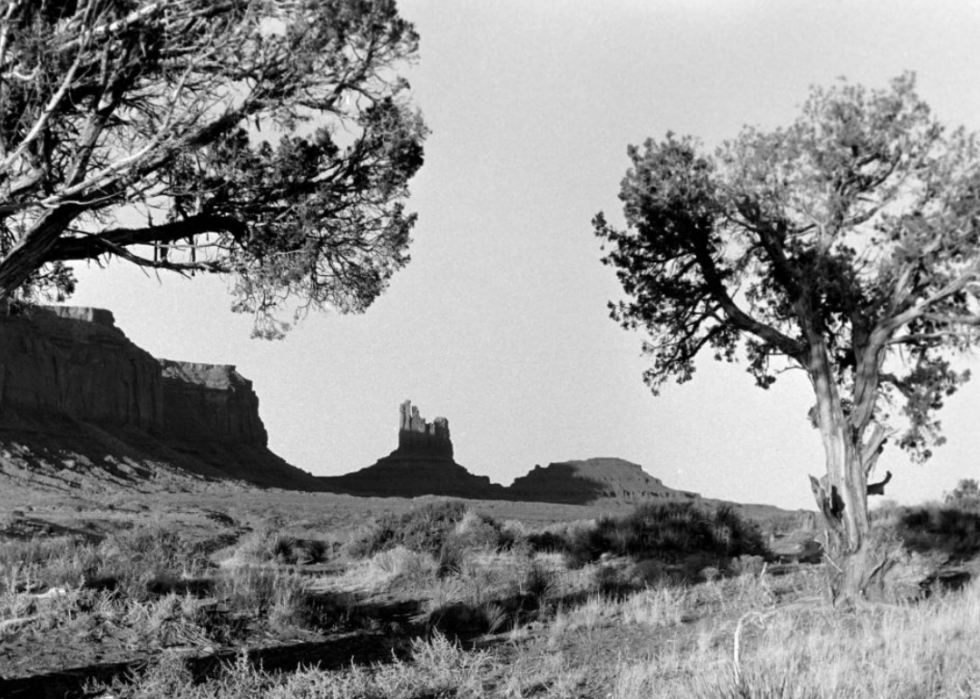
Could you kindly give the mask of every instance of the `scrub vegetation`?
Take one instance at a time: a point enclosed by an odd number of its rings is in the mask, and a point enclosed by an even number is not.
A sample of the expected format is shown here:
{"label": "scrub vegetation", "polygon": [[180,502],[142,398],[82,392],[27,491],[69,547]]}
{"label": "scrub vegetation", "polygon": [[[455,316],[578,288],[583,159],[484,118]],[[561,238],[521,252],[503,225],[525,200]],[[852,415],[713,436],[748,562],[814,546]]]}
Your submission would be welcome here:
{"label": "scrub vegetation", "polygon": [[[69,696],[136,697],[618,697],[962,697],[980,691],[980,664],[970,641],[980,632],[980,590],[970,584],[980,540],[975,513],[947,503],[918,508],[884,506],[874,513],[875,528],[906,540],[909,548],[938,572],[902,604],[860,606],[847,612],[830,606],[823,565],[794,562],[769,550],[767,543],[792,538],[819,538],[816,531],[786,531],[788,521],[747,521],[736,509],[647,504],[616,515],[530,524],[484,511],[481,503],[426,499],[394,505],[365,519],[312,519],[329,495],[299,507],[257,507],[204,512],[201,527],[176,532],[159,510],[154,521],[129,522],[112,532],[81,536],[75,528],[17,539],[8,535],[0,546],[0,687],[74,668],[75,685],[56,686]],[[35,513],[8,514],[7,534]]]}

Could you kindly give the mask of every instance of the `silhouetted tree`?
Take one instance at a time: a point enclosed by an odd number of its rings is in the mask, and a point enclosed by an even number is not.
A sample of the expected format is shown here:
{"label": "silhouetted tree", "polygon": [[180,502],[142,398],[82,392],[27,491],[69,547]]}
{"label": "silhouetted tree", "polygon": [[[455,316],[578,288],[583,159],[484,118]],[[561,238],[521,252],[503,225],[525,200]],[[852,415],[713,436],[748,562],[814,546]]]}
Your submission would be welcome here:
{"label": "silhouetted tree", "polygon": [[810,412],[826,453],[826,476],[810,481],[828,527],[828,568],[834,600],[851,600],[879,592],[891,562],[886,546],[872,534],[867,505],[868,477],[890,435],[921,461],[941,439],[935,413],[969,375],[955,371],[950,358],[976,342],[980,314],[980,163],[975,137],[960,130],[947,134],[914,91],[914,76],[904,75],[880,92],[845,83],[830,89],[813,89],[795,124],[766,133],[749,127],[711,156],[702,154],[693,139],[674,137],[628,149],[633,164],[621,185],[626,227],[619,231],[598,214],[594,229],[610,248],[603,261],[615,267],[628,299],[612,306],[612,316],[625,327],[650,333],[644,348],[654,362],[644,377],[655,393],[671,377],[682,383],[692,378],[695,357],[704,349],[729,362],[743,356],[758,386],[769,387],[784,366],[804,369],[817,400]]}
{"label": "silhouetted tree", "polygon": [[407,98],[407,84],[392,71],[416,55],[418,38],[413,26],[399,17],[393,0],[35,0],[0,0],[0,298],[70,295],[75,283],[66,261],[117,258],[143,267],[189,274],[200,272],[226,274],[233,280],[234,310],[254,314],[256,334],[275,337],[289,326],[275,317],[289,298],[302,309],[328,306],[347,313],[364,310],[385,287],[392,273],[404,265],[414,216],[403,212],[408,182],[423,162],[424,123]]}

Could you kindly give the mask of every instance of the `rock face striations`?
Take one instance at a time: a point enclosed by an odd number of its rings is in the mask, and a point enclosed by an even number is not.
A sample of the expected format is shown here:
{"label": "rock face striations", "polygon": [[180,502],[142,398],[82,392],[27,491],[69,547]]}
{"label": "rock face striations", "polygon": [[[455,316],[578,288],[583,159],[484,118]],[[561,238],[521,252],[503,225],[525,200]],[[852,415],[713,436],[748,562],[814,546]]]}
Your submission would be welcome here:
{"label": "rock face striations", "polygon": [[504,499],[503,487],[490,482],[488,477],[475,476],[454,461],[448,421],[444,418],[435,418],[431,424],[420,417],[417,407],[412,406],[411,401],[405,401],[399,408],[400,417],[397,449],[371,466],[357,472],[335,477],[320,477],[319,481],[329,491],[356,495],[388,497],[415,497],[425,495],[435,495],[479,499]]}
{"label": "rock face striations", "polygon": [[133,345],[115,325],[112,314],[102,309],[55,307],[32,309],[29,315],[0,316],[0,419],[19,413],[59,416],[108,425],[130,426],[143,430],[160,430],[163,422],[163,392],[159,362],[148,353]]}
{"label": "rock face striations", "polygon": [[313,490],[319,488],[315,477],[286,463],[267,449],[267,435],[258,413],[258,401],[251,384],[231,366],[196,364],[157,359],[131,342],[116,325],[110,311],[86,308],[42,307],[16,315],[0,313],[0,469],[16,461],[28,472],[32,461],[58,471],[61,462],[70,463],[81,481],[86,467],[109,474],[138,472],[150,478],[158,465],[205,477],[243,479],[258,485]]}

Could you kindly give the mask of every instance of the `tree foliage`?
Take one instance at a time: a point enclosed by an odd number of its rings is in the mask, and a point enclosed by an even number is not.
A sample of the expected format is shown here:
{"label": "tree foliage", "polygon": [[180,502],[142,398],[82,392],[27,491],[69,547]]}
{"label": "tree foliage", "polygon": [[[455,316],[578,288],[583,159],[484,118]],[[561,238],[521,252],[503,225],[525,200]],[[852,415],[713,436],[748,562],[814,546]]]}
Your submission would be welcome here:
{"label": "tree foliage", "polygon": [[[829,89],[814,88],[793,125],[768,132],[750,127],[708,156],[693,138],[673,136],[628,149],[632,165],[621,185],[626,228],[616,228],[599,213],[593,224],[607,251],[604,262],[615,267],[627,298],[612,306],[612,316],[625,327],[647,332],[645,350],[653,361],[644,378],[656,393],[667,380],[688,381],[703,350],[725,361],[745,360],[757,384],[766,389],[787,366],[805,370],[817,400],[809,415],[820,432],[827,458],[827,476],[811,484],[836,540],[830,546],[851,594],[863,590],[876,563],[868,551],[867,478],[890,435],[919,461],[930,457],[932,446],[942,440],[936,412],[970,375],[954,368],[955,355],[977,342],[980,317],[980,156],[975,136],[962,130],[946,131],[915,92],[914,77],[906,73],[884,90],[871,90],[844,82]],[[846,559],[861,558],[851,569]]]}
{"label": "tree foliage", "polygon": [[980,227],[980,163],[975,135],[959,130],[947,134],[914,91],[914,77],[905,74],[883,92],[845,83],[832,89],[814,89],[794,125],[767,133],[749,127],[711,156],[700,153],[695,140],[673,136],[628,151],[634,164],[621,185],[627,228],[618,231],[600,214],[595,220],[596,233],[612,246],[604,262],[615,267],[628,299],[613,306],[613,317],[625,327],[649,332],[645,349],[654,362],[644,377],[655,392],[671,377],[681,382],[691,379],[696,355],[709,348],[718,359],[737,360],[741,348],[757,385],[768,388],[787,364],[809,370],[817,355],[825,353],[851,424],[856,428],[903,413],[910,423],[900,443],[922,459],[939,434],[934,412],[969,376],[954,370],[949,357],[976,341],[980,293]]}
{"label": "tree foliage", "polygon": [[66,295],[74,288],[68,261],[119,259],[145,267],[187,274],[202,272],[229,275],[236,311],[254,314],[256,334],[276,336],[289,326],[278,318],[288,299],[297,301],[301,309],[331,307],[347,312],[363,310],[384,289],[392,273],[404,265],[414,216],[403,211],[408,182],[423,162],[424,122],[408,101],[407,84],[392,71],[417,54],[418,37],[412,25],[400,18],[392,0],[70,0],[0,1],[0,297]]}

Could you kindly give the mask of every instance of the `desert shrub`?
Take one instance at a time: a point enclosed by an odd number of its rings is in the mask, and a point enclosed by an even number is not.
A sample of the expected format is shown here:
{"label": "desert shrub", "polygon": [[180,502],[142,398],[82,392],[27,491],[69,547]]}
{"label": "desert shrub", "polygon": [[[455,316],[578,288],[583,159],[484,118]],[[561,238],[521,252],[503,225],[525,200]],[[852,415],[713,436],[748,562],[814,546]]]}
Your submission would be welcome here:
{"label": "desert shrub", "polygon": [[400,515],[386,514],[380,517],[351,541],[348,550],[349,554],[357,558],[365,558],[398,546],[403,546],[413,551],[428,553],[434,556],[439,556],[444,544],[457,525],[465,516],[467,508],[464,503],[457,501],[441,501],[422,505]]}
{"label": "desert shrub", "polygon": [[119,562],[127,562],[135,566],[163,571],[180,570],[187,565],[192,548],[178,533],[161,526],[140,527],[115,533],[104,541],[101,546],[102,551],[110,558]]}
{"label": "desert shrub", "polygon": [[441,575],[451,574],[459,571],[466,558],[473,552],[495,552],[513,547],[516,539],[512,531],[505,530],[496,520],[489,516],[469,510],[447,535],[438,554],[439,571]]}
{"label": "desert shrub", "polygon": [[512,531],[506,529],[498,522],[488,515],[468,510],[458,522],[448,538],[455,545],[466,549],[495,551],[510,547],[514,542],[516,538]]}
{"label": "desert shrub", "polygon": [[561,592],[561,586],[560,581],[555,571],[535,561],[531,561],[529,565],[521,571],[519,581],[519,589],[522,610],[527,611],[547,613],[553,610],[557,603]]}
{"label": "desert shrub", "polygon": [[572,530],[565,542],[566,563],[572,568],[597,560],[605,553],[621,556],[630,556],[638,559],[654,557],[669,560],[678,560],[689,554],[701,553],[724,557],[737,557],[743,555],[768,555],[760,532],[756,527],[742,519],[733,509],[724,506],[712,511],[701,510],[690,504],[666,503],[640,504],[632,513],[620,518],[604,517],[597,520],[594,527]]}
{"label": "desert shrub", "polygon": [[238,563],[268,563],[272,562],[289,565],[308,565],[324,562],[328,557],[328,548],[326,542],[316,539],[300,539],[278,531],[262,527],[242,538],[232,557]]}
{"label": "desert shrub", "polygon": [[214,594],[233,615],[267,622],[274,629],[293,628],[319,628],[333,625],[336,615],[326,603],[308,590],[301,576],[272,569],[240,566],[227,569],[215,581]]}
{"label": "desert shrub", "polygon": [[154,581],[171,581],[184,575],[196,573],[210,567],[210,563],[196,545],[185,539],[179,534],[161,526],[151,526],[118,532],[105,539],[98,547],[99,560],[96,568],[89,571],[84,584],[97,589],[120,589],[126,596],[136,599],[144,599],[155,594],[158,589],[167,589],[169,585],[157,586]]}
{"label": "desert shrub", "polygon": [[468,558],[449,576],[444,576],[428,590],[428,596],[417,615],[413,618],[414,622],[456,637],[467,637],[496,631],[509,620],[506,606],[511,591],[510,580],[512,571],[488,566]]}
{"label": "desert shrub", "polygon": [[271,569],[246,566],[234,566],[223,571],[216,582],[215,595],[233,612],[255,617],[265,617],[275,595],[276,584],[283,576],[278,572]]}
{"label": "desert shrub", "polygon": [[296,539],[272,529],[263,527],[249,533],[241,539],[232,557],[240,563],[268,563],[274,561],[280,563],[291,563],[295,562],[294,548],[296,544]]}
{"label": "desert shrub", "polygon": [[285,564],[291,564],[295,563],[297,559],[296,552],[297,542],[295,538],[284,534],[274,534],[268,540],[268,554],[272,560],[278,563]]}
{"label": "desert shrub", "polygon": [[171,594],[143,603],[130,601],[126,606],[126,613],[121,622],[135,631],[134,645],[141,647],[168,647],[180,645],[204,645],[210,641],[206,630],[196,623],[198,616],[193,598]]}
{"label": "desert shrub", "polygon": [[901,509],[895,531],[909,549],[923,553],[931,551],[939,551],[957,558],[970,558],[980,553],[980,512],[933,505]]}
{"label": "desert shrub", "polygon": [[535,551],[548,553],[567,551],[567,534],[563,532],[559,532],[549,529],[530,532],[526,535],[526,539],[530,547]]}
{"label": "desert shrub", "polygon": [[295,551],[296,563],[303,565],[310,565],[325,562],[328,557],[328,548],[326,542],[318,539],[305,539],[297,541]]}
{"label": "desert shrub", "polygon": [[448,539],[440,550],[436,559],[438,576],[443,577],[451,575],[459,574],[463,566],[467,556],[467,549],[460,543]]}

